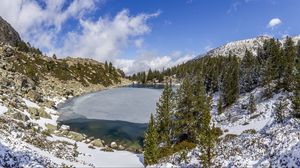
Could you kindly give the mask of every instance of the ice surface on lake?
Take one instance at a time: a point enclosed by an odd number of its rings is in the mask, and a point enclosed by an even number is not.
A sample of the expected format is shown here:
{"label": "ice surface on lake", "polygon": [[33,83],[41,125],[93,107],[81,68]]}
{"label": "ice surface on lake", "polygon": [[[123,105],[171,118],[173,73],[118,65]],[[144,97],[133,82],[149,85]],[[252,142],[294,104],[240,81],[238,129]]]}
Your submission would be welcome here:
{"label": "ice surface on lake", "polygon": [[115,88],[94,93],[75,98],[70,101],[58,109],[62,112],[60,120],[66,120],[75,118],[83,116],[89,119],[119,120],[131,122],[136,123],[147,123],[150,117],[150,114],[155,112],[156,108],[156,103],[159,99],[162,89],[136,88]]}

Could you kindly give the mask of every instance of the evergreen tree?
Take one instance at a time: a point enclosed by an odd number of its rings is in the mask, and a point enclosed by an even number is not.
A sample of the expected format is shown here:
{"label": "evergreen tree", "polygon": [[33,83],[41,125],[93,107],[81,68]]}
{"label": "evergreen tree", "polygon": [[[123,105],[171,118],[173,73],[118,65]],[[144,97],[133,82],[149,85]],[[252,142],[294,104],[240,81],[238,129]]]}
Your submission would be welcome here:
{"label": "evergreen tree", "polygon": [[278,103],[275,103],[275,110],[274,108],[275,112],[275,117],[278,122],[283,122],[284,118],[284,115],[287,109],[287,105],[288,105],[285,99],[280,99]]}
{"label": "evergreen tree", "polygon": [[171,143],[171,119],[173,111],[173,106],[174,108],[173,101],[173,97],[174,97],[171,84],[166,83],[163,91],[158,103],[157,102],[156,118],[158,130],[159,138],[159,142],[163,142],[166,146],[169,146]]}
{"label": "evergreen tree", "polygon": [[248,106],[248,110],[250,114],[254,113],[256,111],[256,107],[255,98],[253,94],[250,94],[249,102]]}
{"label": "evergreen tree", "polygon": [[109,71],[109,67],[107,61],[105,61],[104,68],[107,73]]}
{"label": "evergreen tree", "polygon": [[284,45],[284,57],[283,61],[284,65],[283,84],[282,84],[284,89],[290,91],[293,89],[289,87],[291,86],[290,84],[293,80],[294,79],[293,72],[294,67],[295,63],[295,61],[297,53],[296,47],[293,41],[290,37],[287,37],[285,42]]}
{"label": "evergreen tree", "polygon": [[177,97],[176,104],[177,104],[175,116],[176,117],[175,124],[176,129],[174,130],[177,138],[179,142],[184,141],[182,140],[187,140],[190,138],[194,131],[193,122],[194,124],[193,107],[193,91],[189,80],[187,76],[183,81],[181,86],[180,87],[177,92]]}
{"label": "evergreen tree", "polygon": [[246,50],[245,55],[242,60],[241,63],[240,78],[241,92],[248,92],[255,88],[257,86],[259,78],[259,70],[258,63],[256,59],[250,51]]}
{"label": "evergreen tree", "polygon": [[113,74],[114,68],[111,62],[109,62],[108,68],[108,72],[111,74],[112,72]]}
{"label": "evergreen tree", "polygon": [[223,105],[221,95],[220,98],[219,98],[217,106],[218,112],[219,115],[223,113]]}
{"label": "evergreen tree", "polygon": [[147,75],[147,81],[152,81],[154,79],[154,75],[151,69],[152,68],[150,68]]}
{"label": "evergreen tree", "polygon": [[265,95],[269,98],[271,94],[272,96],[273,88],[271,84],[272,80],[273,80],[277,79],[276,83],[277,89],[281,87],[282,85],[282,78],[284,74],[284,64],[283,53],[280,47],[280,42],[279,42],[274,39],[269,39],[271,40],[266,41],[264,45],[265,45],[264,50],[264,55],[266,55],[267,59],[265,64],[265,68],[263,69],[262,76],[262,86],[267,85],[267,87]]}
{"label": "evergreen tree", "polygon": [[201,153],[200,158],[203,167],[211,167],[212,165],[212,159],[214,156],[214,147],[216,143],[217,137],[214,126],[212,127],[210,126],[211,114],[210,115],[211,107],[211,99],[209,96],[206,100],[205,106],[202,108],[204,109],[201,115],[200,120],[201,125],[201,129],[199,130],[198,139],[200,146]]}
{"label": "evergreen tree", "polygon": [[145,133],[144,142],[144,163],[145,165],[149,165],[157,163],[158,159],[158,135],[155,124],[154,118],[152,114],[151,113],[151,117],[149,122],[148,127]]}
{"label": "evergreen tree", "polygon": [[56,54],[53,54],[52,58],[56,60],[57,58]]}
{"label": "evergreen tree", "polygon": [[300,60],[297,60],[294,73],[292,74],[294,74],[293,89],[293,95],[292,99],[293,109],[294,112],[293,113],[295,117],[300,118]]}
{"label": "evergreen tree", "polygon": [[228,106],[232,104],[238,99],[239,95],[239,65],[238,58],[235,56],[229,56],[228,60],[227,65],[225,68],[225,70],[223,76],[223,82],[222,91],[225,105]]}
{"label": "evergreen tree", "polygon": [[189,121],[192,126],[194,131],[191,136],[190,139],[195,142],[196,142],[199,131],[201,129],[201,118],[203,113],[205,113],[205,110],[209,110],[207,108],[206,92],[204,84],[204,80],[201,73],[197,77],[196,81],[193,88],[194,93],[193,106],[194,106],[192,110],[193,110],[193,119]]}

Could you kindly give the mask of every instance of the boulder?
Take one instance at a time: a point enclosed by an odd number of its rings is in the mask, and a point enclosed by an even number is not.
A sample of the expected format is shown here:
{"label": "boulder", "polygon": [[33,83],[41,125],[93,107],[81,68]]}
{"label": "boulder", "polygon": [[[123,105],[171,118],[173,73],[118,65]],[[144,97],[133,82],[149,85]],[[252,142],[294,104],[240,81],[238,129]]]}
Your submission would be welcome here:
{"label": "boulder", "polygon": [[27,93],[27,97],[31,100],[35,102],[42,102],[42,98],[41,94],[36,91],[32,90],[31,90]]}
{"label": "boulder", "polygon": [[29,114],[30,112],[31,118],[35,119],[39,119],[40,118],[39,113],[39,109],[33,107],[29,107],[28,110]]}
{"label": "boulder", "polygon": [[23,114],[20,112],[16,112],[8,114],[15,119],[20,120],[25,122],[31,119],[27,116],[28,115]]}
{"label": "boulder", "polygon": [[54,133],[55,130],[57,130],[57,126],[55,125],[54,125],[47,123],[46,126],[50,133]]}
{"label": "boulder", "polygon": [[111,142],[110,147],[113,148],[118,148],[118,146],[116,142]]}
{"label": "boulder", "polygon": [[39,112],[39,116],[45,118],[52,119],[51,115],[50,114],[46,112],[45,107],[41,107],[38,111]]}
{"label": "boulder", "polygon": [[91,143],[93,146],[100,147],[104,147],[104,146],[101,139],[96,139],[91,142]]}
{"label": "boulder", "polygon": [[80,142],[84,140],[85,138],[83,134],[82,136],[82,134],[71,131],[69,131],[67,135],[67,137],[76,141]]}
{"label": "boulder", "polygon": [[121,145],[119,145],[118,148],[120,150],[125,150],[125,147]]}
{"label": "boulder", "polygon": [[66,125],[61,125],[59,129],[61,131],[69,131],[70,130],[70,126]]}

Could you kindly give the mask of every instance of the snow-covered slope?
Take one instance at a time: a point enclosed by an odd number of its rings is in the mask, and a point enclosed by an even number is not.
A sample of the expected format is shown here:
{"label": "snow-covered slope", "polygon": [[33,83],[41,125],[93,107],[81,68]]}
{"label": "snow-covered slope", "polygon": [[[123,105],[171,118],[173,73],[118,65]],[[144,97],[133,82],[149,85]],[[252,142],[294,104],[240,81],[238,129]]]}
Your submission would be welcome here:
{"label": "snow-covered slope", "polygon": [[[224,134],[220,137],[220,141],[216,147],[216,156],[213,162],[214,167],[289,167],[300,167],[300,120],[291,116],[291,103],[289,99],[291,93],[283,92],[275,94],[269,99],[265,99],[261,96],[265,88],[257,88],[251,92],[255,96],[257,107],[256,113],[251,114],[244,107],[249,101],[250,93],[243,94],[234,105],[227,109],[220,115],[217,114],[218,93],[215,94],[213,98],[212,123],[221,128]],[[187,163],[180,158],[180,154],[176,154],[167,159],[162,160],[160,164],[154,165],[160,167],[201,167],[201,164],[199,160],[199,149],[198,147],[188,152]],[[286,119],[281,123],[276,120],[274,107],[277,102],[285,98],[288,103],[288,107],[284,114]]]}
{"label": "snow-covered slope", "polygon": [[[33,119],[29,112],[26,109],[23,113],[30,119],[28,121],[24,122],[13,119],[9,116],[8,108],[0,104],[0,166],[7,167],[57,167],[64,166],[87,167],[143,167],[142,159],[140,154],[136,154],[126,151],[113,150],[113,152],[108,152],[102,151],[103,147],[92,146],[91,142],[87,141],[77,141],[65,135],[58,133],[60,132],[49,134],[44,132],[50,127],[46,126],[50,124],[57,127],[57,122],[56,122],[59,113],[53,109],[45,108],[45,111],[52,117],[48,118],[41,117],[37,119]],[[27,99],[23,99],[27,107],[31,108],[42,109],[39,105]]]}
{"label": "snow-covered slope", "polygon": [[[221,46],[211,50],[195,59],[200,58],[203,56],[209,56],[213,57],[220,56],[227,56],[231,53],[233,55],[235,55],[241,58],[243,57],[246,50],[252,51],[253,55],[257,55],[257,52],[258,48],[262,47],[264,41],[273,37],[269,36],[257,36],[259,37],[248,39],[235,41],[227,43]],[[300,39],[300,35],[299,35],[292,37],[292,38],[295,43],[295,44],[299,44]],[[282,43],[284,42],[285,38],[284,38],[279,41]]]}
{"label": "snow-covered slope", "polygon": [[252,52],[255,56],[257,54],[257,50],[262,46],[264,41],[271,38],[270,36],[258,36],[258,37],[250,39],[236,41],[228,43],[212,50],[211,50],[205,54],[209,56],[220,56],[218,55],[224,56],[228,56],[230,53],[239,57],[243,57],[244,54],[246,50],[248,50]]}

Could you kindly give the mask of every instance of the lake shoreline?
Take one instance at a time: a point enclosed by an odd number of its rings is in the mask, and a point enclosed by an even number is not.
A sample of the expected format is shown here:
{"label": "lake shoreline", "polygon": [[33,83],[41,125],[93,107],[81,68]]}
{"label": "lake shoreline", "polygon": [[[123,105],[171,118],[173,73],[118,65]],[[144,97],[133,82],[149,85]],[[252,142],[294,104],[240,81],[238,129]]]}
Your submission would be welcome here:
{"label": "lake shoreline", "polygon": [[[142,149],[144,132],[146,130],[149,117],[144,118],[147,113],[140,112],[141,115],[136,115],[132,114],[131,107],[136,105],[134,100],[129,100],[137,94],[142,94],[143,96],[138,95],[138,100],[144,101],[144,103],[152,105],[140,106],[135,107],[133,111],[138,111],[135,109],[147,109],[154,113],[156,108],[156,104],[162,91],[163,85],[144,85],[128,84],[120,86],[115,86],[84,94],[70,98],[57,106],[58,110],[61,114],[57,122],[61,125],[66,125],[70,126],[70,130],[76,132],[84,134],[88,137],[98,138],[103,140],[107,143],[116,142],[126,148],[124,150],[136,153],[140,153]],[[122,110],[127,110],[127,112],[122,112],[122,115],[127,115],[127,117],[118,119],[112,118],[105,117],[103,118],[91,118],[86,115],[86,112],[90,112],[89,107],[97,109],[97,106],[100,106],[100,111],[96,112],[101,116],[102,111],[104,107],[99,104],[99,100],[104,103],[104,106],[110,103],[112,107],[118,106],[117,108],[122,107]],[[112,92],[119,92],[124,90],[128,91],[122,94],[126,95],[131,97],[127,98],[106,94]],[[126,120],[126,118],[132,118],[132,116],[146,121],[141,123],[140,120]],[[92,104],[87,104],[83,102],[89,99],[96,99]],[[122,106],[124,102],[132,102],[127,106]],[[104,95],[104,97],[98,98],[98,95]],[[153,101],[147,101],[147,96]],[[111,100],[111,97],[115,97],[116,99]]]}

